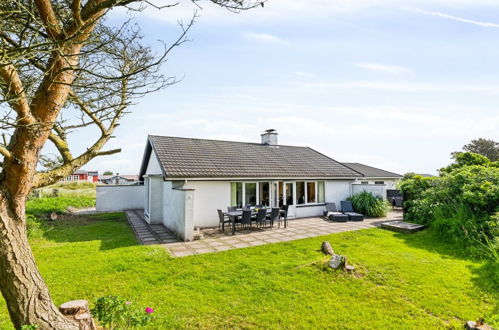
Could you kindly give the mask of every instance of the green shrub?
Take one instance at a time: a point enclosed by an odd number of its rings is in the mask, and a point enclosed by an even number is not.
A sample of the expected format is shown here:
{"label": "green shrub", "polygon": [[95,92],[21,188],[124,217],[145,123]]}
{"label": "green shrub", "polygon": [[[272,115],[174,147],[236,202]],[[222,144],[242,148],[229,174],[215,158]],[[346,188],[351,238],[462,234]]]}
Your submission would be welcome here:
{"label": "green shrub", "polygon": [[369,217],[384,217],[386,216],[390,206],[388,202],[380,197],[376,197],[371,193],[365,191],[354,195],[348,198],[352,203],[352,205],[355,211],[363,214]]}
{"label": "green shrub", "polygon": [[440,177],[426,178],[412,174],[406,174],[399,185],[404,196],[404,203],[405,219],[418,223],[429,224],[444,240],[462,243],[472,256],[486,256],[493,259],[497,256],[497,250],[499,235],[499,217],[495,212],[499,211],[499,168],[485,157],[470,153],[461,153],[456,156],[456,162],[440,170]]}
{"label": "green shrub", "polygon": [[130,329],[145,326],[151,321],[152,317],[153,309],[149,307],[142,308],[120,297],[112,296],[107,296],[96,299],[95,306],[91,311],[92,315],[97,319],[100,325],[107,329]]}

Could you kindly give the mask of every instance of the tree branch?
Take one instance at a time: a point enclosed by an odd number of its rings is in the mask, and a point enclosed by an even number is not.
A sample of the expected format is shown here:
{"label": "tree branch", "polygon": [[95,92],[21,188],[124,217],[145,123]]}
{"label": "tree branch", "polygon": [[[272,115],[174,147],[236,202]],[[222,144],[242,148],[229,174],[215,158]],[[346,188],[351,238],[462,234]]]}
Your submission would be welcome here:
{"label": "tree branch", "polygon": [[55,146],[58,150],[62,158],[64,163],[68,163],[72,161],[73,157],[71,153],[68,145],[66,140],[59,136],[51,132],[48,138]]}
{"label": "tree branch", "polygon": [[34,0],[36,6],[37,6],[40,16],[48,34],[55,41],[59,36],[62,30],[58,19],[55,13],[50,0]]}
{"label": "tree branch", "polygon": [[1,145],[0,146],[0,154],[4,156],[4,158],[11,158],[11,154],[10,152],[5,146]]}
{"label": "tree branch", "polygon": [[33,122],[33,119],[31,115],[30,110],[29,103],[25,94],[22,82],[15,67],[11,64],[6,64],[8,65],[0,66],[0,77],[3,81],[5,85],[3,86],[5,91],[4,91],[7,99],[10,99],[10,103],[13,109],[17,112],[18,118],[21,122],[20,124],[24,123],[29,124]]}

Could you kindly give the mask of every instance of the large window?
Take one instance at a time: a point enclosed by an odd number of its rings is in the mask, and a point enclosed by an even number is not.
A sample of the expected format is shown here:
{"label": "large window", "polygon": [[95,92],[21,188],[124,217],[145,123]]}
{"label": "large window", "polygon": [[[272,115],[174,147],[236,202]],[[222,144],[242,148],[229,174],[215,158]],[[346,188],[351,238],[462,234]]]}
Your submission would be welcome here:
{"label": "large window", "polygon": [[324,203],[325,201],[325,185],[324,181],[319,181],[318,184],[318,202],[320,203]]}
{"label": "large window", "polygon": [[256,188],[257,184],[255,183],[245,183],[245,205],[256,205],[257,197],[257,190]]}
{"label": "large window", "polygon": [[296,182],[297,203],[298,205],[302,204],[306,204],[325,203],[325,185],[324,181],[311,181],[307,182]]}
{"label": "large window", "polygon": [[303,182],[296,182],[297,205],[304,204],[305,204],[305,183]]}
{"label": "large window", "polygon": [[259,196],[260,202],[258,203],[264,206],[269,206],[270,204],[270,187],[269,182],[259,182]]}
{"label": "large window", "polygon": [[286,183],[286,205],[294,205],[293,188],[294,187],[293,183]]}
{"label": "large window", "polygon": [[243,194],[243,187],[242,182],[232,182],[231,185],[231,206],[235,206],[240,207],[242,206]]}
{"label": "large window", "polygon": [[307,182],[307,203],[316,203],[316,182]]}

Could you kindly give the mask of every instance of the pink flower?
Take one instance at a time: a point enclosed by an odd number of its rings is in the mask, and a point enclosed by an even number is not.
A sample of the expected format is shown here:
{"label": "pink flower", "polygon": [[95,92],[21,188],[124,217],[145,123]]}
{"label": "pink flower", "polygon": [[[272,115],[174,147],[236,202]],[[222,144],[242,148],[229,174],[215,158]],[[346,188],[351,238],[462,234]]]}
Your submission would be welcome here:
{"label": "pink flower", "polygon": [[130,305],[132,303],[130,301],[126,301],[125,303],[126,305]]}
{"label": "pink flower", "polygon": [[148,314],[152,314],[154,311],[154,309],[149,307],[146,307],[145,312]]}

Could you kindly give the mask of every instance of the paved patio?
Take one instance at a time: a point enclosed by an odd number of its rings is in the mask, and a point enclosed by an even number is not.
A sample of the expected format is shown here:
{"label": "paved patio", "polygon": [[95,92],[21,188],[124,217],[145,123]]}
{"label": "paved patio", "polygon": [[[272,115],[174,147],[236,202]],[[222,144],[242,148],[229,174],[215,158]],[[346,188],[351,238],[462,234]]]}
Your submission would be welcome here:
{"label": "paved patio", "polygon": [[150,225],[145,222],[142,209],[126,211],[128,220],[141,244],[160,244],[167,249],[173,257],[180,257],[206,253],[210,253],[234,249],[295,240],[348,231],[352,231],[380,226],[381,222],[401,220],[403,214],[399,211],[391,211],[386,218],[367,219],[361,222],[349,222],[341,223],[328,221],[319,217],[297,219],[288,221],[288,227],[257,229],[238,229],[235,235],[231,234],[229,230],[222,232],[215,228],[208,228],[200,231],[205,238],[191,242],[180,242],[173,233],[162,225]]}

